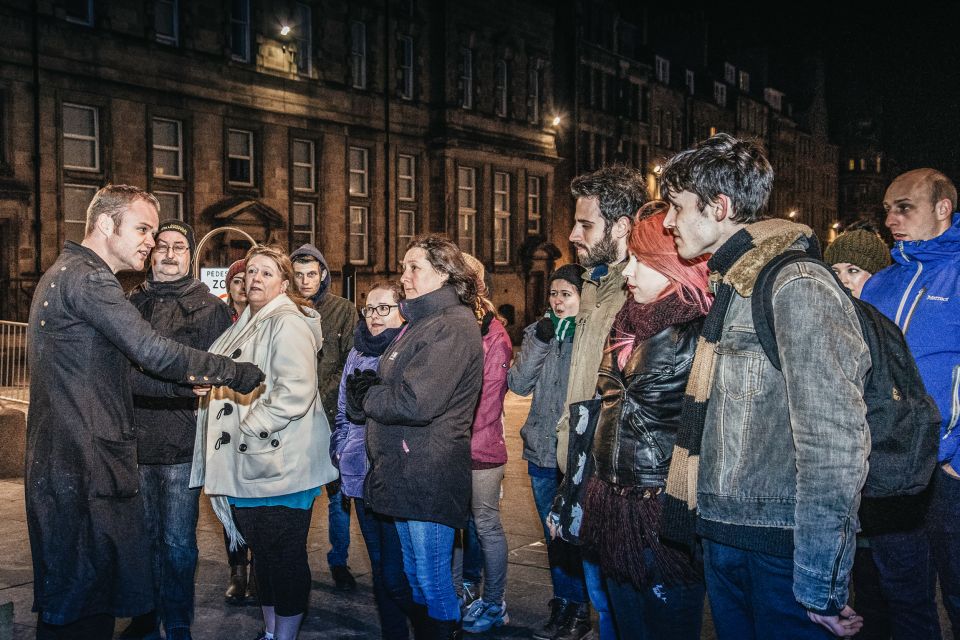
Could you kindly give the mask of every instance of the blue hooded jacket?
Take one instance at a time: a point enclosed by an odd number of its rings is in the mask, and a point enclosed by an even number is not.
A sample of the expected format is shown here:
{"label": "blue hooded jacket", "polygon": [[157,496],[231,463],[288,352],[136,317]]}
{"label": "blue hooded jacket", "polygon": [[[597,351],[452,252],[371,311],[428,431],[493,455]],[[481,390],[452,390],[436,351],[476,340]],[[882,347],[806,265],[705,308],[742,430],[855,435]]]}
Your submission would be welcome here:
{"label": "blue hooded jacket", "polygon": [[956,429],[960,415],[960,304],[960,213],[954,212],[950,227],[941,235],[926,241],[898,241],[891,250],[894,264],[878,272],[865,283],[861,297],[896,322],[901,329],[916,361],[928,392],[934,398],[943,417],[939,450],[939,463],[951,463],[954,468],[960,467],[960,460],[952,463],[960,446],[960,429]]}

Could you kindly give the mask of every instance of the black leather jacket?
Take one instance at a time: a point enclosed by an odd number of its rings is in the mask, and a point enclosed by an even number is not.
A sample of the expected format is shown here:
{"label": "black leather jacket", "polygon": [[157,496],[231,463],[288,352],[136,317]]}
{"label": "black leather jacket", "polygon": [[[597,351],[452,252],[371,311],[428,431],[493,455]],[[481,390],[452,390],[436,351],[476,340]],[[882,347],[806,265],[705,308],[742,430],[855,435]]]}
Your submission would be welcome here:
{"label": "black leather jacket", "polygon": [[602,400],[593,447],[594,475],[607,483],[619,486],[664,486],[678,427],[682,401],[703,320],[698,319],[666,328],[643,342],[633,350],[621,372],[613,352],[607,351],[600,365],[597,390]]}

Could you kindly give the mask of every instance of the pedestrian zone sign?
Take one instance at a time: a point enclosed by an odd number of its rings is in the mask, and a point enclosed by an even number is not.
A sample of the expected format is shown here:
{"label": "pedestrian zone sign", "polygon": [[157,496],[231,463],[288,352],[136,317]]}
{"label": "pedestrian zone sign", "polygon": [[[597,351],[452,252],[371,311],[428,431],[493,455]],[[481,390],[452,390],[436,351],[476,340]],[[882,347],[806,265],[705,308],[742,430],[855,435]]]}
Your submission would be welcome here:
{"label": "pedestrian zone sign", "polygon": [[225,302],[227,298],[227,284],[225,280],[229,271],[229,267],[218,267],[216,268],[202,268],[200,271],[200,278],[203,283],[207,285],[211,292]]}

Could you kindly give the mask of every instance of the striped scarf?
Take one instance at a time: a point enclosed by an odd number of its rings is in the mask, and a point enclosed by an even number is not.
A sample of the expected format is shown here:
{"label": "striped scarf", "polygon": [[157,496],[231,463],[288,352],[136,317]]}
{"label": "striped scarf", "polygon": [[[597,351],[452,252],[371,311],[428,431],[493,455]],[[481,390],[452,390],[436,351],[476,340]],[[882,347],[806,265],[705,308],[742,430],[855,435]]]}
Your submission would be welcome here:
{"label": "striped scarf", "polygon": [[731,236],[709,260],[710,283],[715,295],[714,303],[705,319],[682,404],[680,422],[667,478],[666,496],[660,533],[662,537],[685,548],[692,553],[695,548],[698,466],[708,404],[713,386],[716,349],[722,335],[725,317],[735,293],[750,298],[757,277],[764,266],[773,258],[789,248],[799,239],[806,238],[808,242],[816,242],[809,227],[780,219],[769,219],[745,226]]}

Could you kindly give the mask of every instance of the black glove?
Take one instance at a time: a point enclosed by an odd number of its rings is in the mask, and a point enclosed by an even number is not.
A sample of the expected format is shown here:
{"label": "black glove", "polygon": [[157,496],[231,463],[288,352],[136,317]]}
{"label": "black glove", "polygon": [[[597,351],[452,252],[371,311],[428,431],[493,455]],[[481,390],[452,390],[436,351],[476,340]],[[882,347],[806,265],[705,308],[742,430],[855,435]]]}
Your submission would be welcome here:
{"label": "black glove", "polygon": [[363,408],[363,402],[368,391],[372,386],[380,384],[381,380],[374,370],[370,369],[352,373],[347,376],[345,388],[345,412],[349,420],[355,424],[364,424],[366,420],[366,415]]}
{"label": "black glove", "polygon": [[258,366],[252,363],[246,362],[235,362],[235,371],[234,376],[226,381],[226,386],[242,394],[248,394],[259,386],[265,378],[264,374]]}
{"label": "black glove", "polygon": [[544,343],[549,343],[555,336],[555,327],[550,317],[545,317],[538,321],[535,327],[534,335],[536,339]]}

